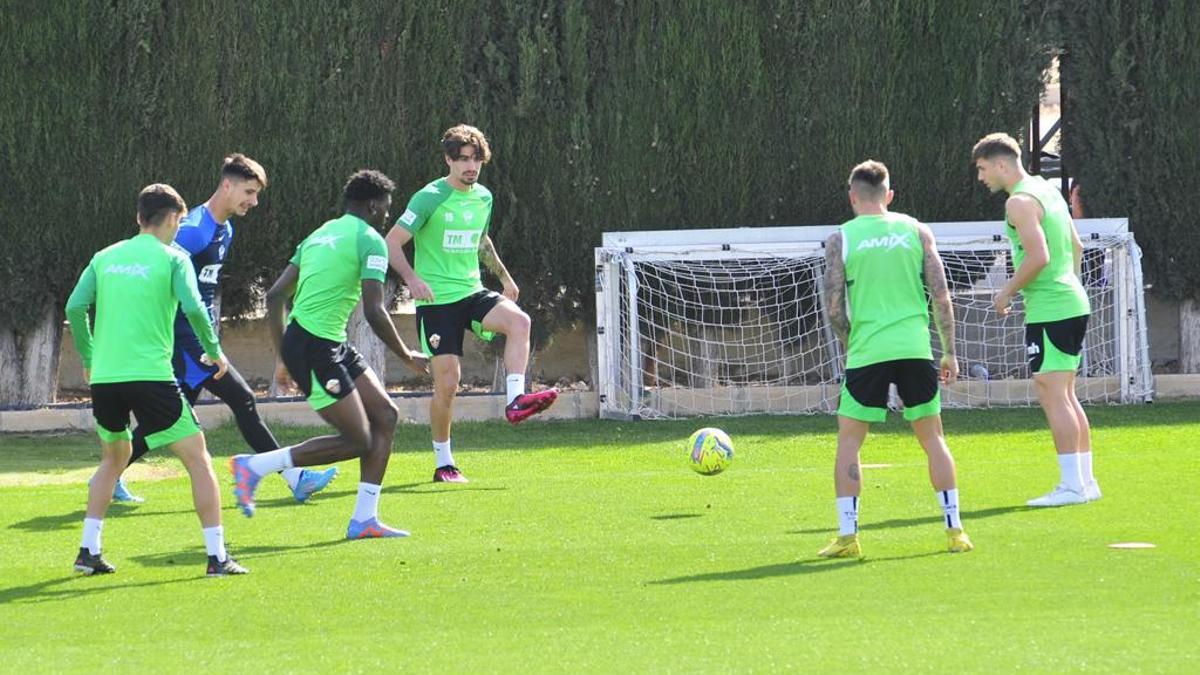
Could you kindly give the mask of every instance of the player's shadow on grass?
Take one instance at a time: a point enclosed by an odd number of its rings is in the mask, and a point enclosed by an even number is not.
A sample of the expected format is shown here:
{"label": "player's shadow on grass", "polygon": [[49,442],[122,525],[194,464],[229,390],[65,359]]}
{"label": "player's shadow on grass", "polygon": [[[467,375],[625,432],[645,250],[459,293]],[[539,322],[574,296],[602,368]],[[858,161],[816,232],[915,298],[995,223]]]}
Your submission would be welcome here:
{"label": "player's shadow on grass", "polygon": [[701,517],[704,514],[696,513],[675,513],[673,514],[663,514],[650,516],[650,519],[663,521],[688,519]]}
{"label": "player's shadow on grass", "polygon": [[[351,541],[342,537],[337,539],[293,546],[274,546],[270,545],[244,546],[228,543],[229,553],[242,562],[261,558],[278,556],[352,543]],[[201,546],[183,550],[130,556],[130,560],[146,567],[169,567],[197,565],[203,564],[205,553]]]}
{"label": "player's shadow on grass", "polygon": [[[931,515],[917,518],[891,519],[875,523],[859,521],[862,530],[887,529],[899,528],[943,522],[941,516]],[[990,517],[1000,516],[1034,510],[1036,508],[1023,505],[1010,506],[976,510],[962,513],[961,516],[965,523]],[[816,534],[829,533],[837,528],[828,526],[826,527],[788,531],[788,534]]]}
{"label": "player's shadow on grass", "polygon": [[[40,532],[76,528],[81,527],[86,512],[83,508],[72,512],[39,516],[9,525],[7,529],[14,529],[35,532]],[[167,516],[186,513],[194,513],[194,509],[188,509],[173,511],[148,510],[144,507],[140,508],[119,503],[115,503],[109,507],[106,517],[125,518],[130,517]]]}
{"label": "player's shadow on grass", "polygon": [[160,586],[170,584],[187,583],[204,580],[204,575],[198,573],[193,577],[134,583],[105,583],[105,579],[111,575],[104,575],[94,578],[78,574],[53,579],[23,586],[0,588],[0,606],[8,604],[39,603],[48,601],[67,600],[113,591],[125,591],[132,588]]}
{"label": "player's shadow on grass", "polygon": [[867,557],[855,559],[827,559],[821,558],[801,560],[729,571],[698,574],[651,581],[646,583],[652,585],[672,585],[695,582],[728,581],[745,581],[833,571],[850,567],[882,562],[892,562],[948,554],[943,550],[902,556],[876,557]]}

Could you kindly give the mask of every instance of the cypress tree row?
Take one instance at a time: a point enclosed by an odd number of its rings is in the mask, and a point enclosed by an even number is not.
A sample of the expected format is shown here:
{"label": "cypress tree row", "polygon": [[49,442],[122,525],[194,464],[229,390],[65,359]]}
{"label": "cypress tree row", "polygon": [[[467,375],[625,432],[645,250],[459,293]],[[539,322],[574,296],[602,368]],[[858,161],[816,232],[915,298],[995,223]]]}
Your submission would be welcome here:
{"label": "cypress tree row", "polygon": [[[498,0],[489,3],[358,1],[334,4],[286,0],[232,4],[210,0],[175,3],[134,0],[123,2],[4,4],[0,44],[0,230],[10,244],[0,251],[0,328],[19,328],[61,304],[91,252],[132,233],[136,190],[150,181],[171,181],[192,205],[209,197],[222,155],[242,150],[264,163],[272,180],[259,208],[240,220],[223,290],[226,316],[252,310],[301,237],[337,212],[341,183],[356,168],[377,167],[398,181],[396,214],[413,192],[445,171],[437,142],[443,129],[462,121],[488,133],[496,156],[481,178],[497,196],[491,233],[535,320],[535,343],[571,322],[592,320],[592,250],[605,230],[835,223],[848,217],[843,184],[850,166],[869,156],[892,167],[899,209],[928,220],[995,218],[1001,203],[974,184],[968,149],[979,136],[994,129],[1020,133],[1042,89],[1042,77],[1063,33],[1109,36],[1069,47],[1098,51],[1068,60],[1067,78],[1076,115],[1140,111],[1140,128],[1120,127],[1124,139],[1152,129],[1160,172],[1127,160],[1122,179],[1105,179],[1090,156],[1129,155],[1129,142],[1072,129],[1067,161],[1095,191],[1088,196],[1092,208],[1139,215],[1163,212],[1170,199],[1164,174],[1187,160],[1186,125],[1150,118],[1188,103],[1176,90],[1138,87],[1163,81],[1195,20],[1183,2],[1140,3],[1065,3],[1009,3],[760,0],[726,4],[692,0],[592,3],[576,0]],[[1098,70],[1140,48],[1127,75],[1135,94],[1087,96],[1116,87]],[[1116,203],[1116,193],[1147,195],[1134,204]],[[1121,25],[1132,25],[1136,39],[1120,40]],[[1160,241],[1148,235],[1142,242],[1151,256]]]}

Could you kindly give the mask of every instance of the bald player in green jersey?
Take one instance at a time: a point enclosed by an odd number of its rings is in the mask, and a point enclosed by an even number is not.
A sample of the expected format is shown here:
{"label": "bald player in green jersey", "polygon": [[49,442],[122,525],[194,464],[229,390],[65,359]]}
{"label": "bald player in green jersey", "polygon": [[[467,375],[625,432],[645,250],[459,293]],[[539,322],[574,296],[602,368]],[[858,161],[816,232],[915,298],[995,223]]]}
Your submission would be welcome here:
{"label": "bald player in green jersey", "polygon": [[[321,225],[298,245],[291,260],[267,294],[268,322],[274,343],[285,367],[312,407],[338,434],[313,438],[293,446],[254,455],[236,455],[230,462],[238,505],[248,518],[256,513],[255,490],[262,477],[280,470],[360,458],[358,497],[347,530],[347,539],[406,537],[409,532],[382,524],[378,517],[378,504],[399,412],[377,376],[347,338],[346,328],[351,313],[361,299],[364,316],[375,334],[413,371],[426,374],[428,361],[423,354],[410,350],[399,336],[384,304],[384,284],[388,268],[387,247],[377,230],[387,222],[394,183],[379,171],[366,170],[353,173],[343,188],[344,215]],[[289,299],[293,302],[285,332],[284,307]]]}
{"label": "bald player in green jersey", "polygon": [[[175,378],[172,364],[175,313],[179,307],[195,331],[207,356],[216,366],[215,378],[223,377],[228,367],[198,290],[196,276],[188,256],[171,247],[187,205],[170,185],[154,184],[142,189],[137,202],[138,235],[97,252],[84,270],[66,305],[66,312],[91,391],[93,411],[102,448],[101,463],[90,485],[81,546],[75,562],[75,570],[90,575],[116,572],[101,554],[101,531],[114,486],[132,453],[129,417],[132,412],[150,448],[167,446],[180,457],[190,476],[195,509],[201,521],[208,558],[207,576],[243,574],[247,571],[227,554],[221,520],[219,491],[204,436]],[[88,321],[88,309],[95,305],[95,331]]]}
{"label": "bald player in green jersey", "polygon": [[[514,425],[550,407],[559,393],[555,388],[526,394],[525,378],[530,346],[530,317],[516,305],[520,290],[501,261],[489,234],[493,196],[478,180],[482,166],[490,160],[492,150],[480,129],[467,125],[458,125],[445,131],[441,143],[449,175],[431,182],[413,196],[387,237],[390,263],[405,282],[417,304],[416,317],[421,348],[430,358],[435,390],[430,405],[432,439],[435,455],[434,482],[468,482],[453,460],[450,436],[454,401],[460,381],[464,333],[469,329],[485,341],[498,333],[506,336],[504,355],[507,401],[505,416]],[[502,294],[484,288],[479,270],[481,262],[501,280]],[[411,267],[402,247],[413,240],[415,263]]]}
{"label": "bald player in green jersey", "polygon": [[983,137],[973,148],[972,157],[979,181],[994,193],[1003,191],[1009,194],[1005,207],[1006,232],[1012,247],[1014,274],[994,298],[995,307],[1000,316],[1008,315],[1017,292],[1023,296],[1026,326],[1025,347],[1038,398],[1052,432],[1060,470],[1060,483],[1046,495],[1027,501],[1027,505],[1038,507],[1070,505],[1097,500],[1102,496],[1093,472],[1089,421],[1074,389],[1091,307],[1081,280],[1082,246],[1065,198],[1043,178],[1028,174],[1020,162],[1020,145],[1008,134],[996,133]]}
{"label": "bald player in green jersey", "polygon": [[[955,465],[944,438],[940,412],[939,382],[952,385],[958,374],[954,343],[954,314],[942,262],[929,227],[908,216],[887,210],[894,196],[886,166],[872,159],[855,166],[849,177],[849,201],[855,216],[826,241],[825,299],[829,321],[846,351],[845,375],[838,411],[838,439],[834,478],[840,535],[818,553],[824,557],[857,557],[862,554],[858,537],[858,501],[862,486],[859,452],[872,423],[886,420],[889,386],[894,384],[904,405],[904,413],[927,456],[930,479],[943,512],[949,552],[967,552],[974,547],[961,525]],[[934,319],[942,350],[940,369],[934,364],[929,331],[929,298],[934,304]]]}

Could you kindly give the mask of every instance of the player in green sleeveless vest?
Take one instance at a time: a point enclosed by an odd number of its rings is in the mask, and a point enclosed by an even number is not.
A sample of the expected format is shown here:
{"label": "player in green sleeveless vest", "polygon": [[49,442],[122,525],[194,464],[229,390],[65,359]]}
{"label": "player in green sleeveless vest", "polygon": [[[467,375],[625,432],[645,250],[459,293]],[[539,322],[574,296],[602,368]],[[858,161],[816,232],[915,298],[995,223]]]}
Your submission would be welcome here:
{"label": "player in green sleeveless vest", "polygon": [[[294,256],[267,293],[268,326],[281,361],[314,410],[338,433],[312,438],[292,446],[253,455],[241,454],[230,459],[238,505],[248,518],[256,512],[255,491],[263,476],[289,468],[318,465],[359,458],[361,475],[356,503],[347,530],[347,539],[406,537],[409,532],[383,524],[378,518],[378,504],[399,412],[375,373],[346,337],[349,316],[361,299],[364,316],[377,337],[413,371],[427,373],[427,358],[407,347],[395,329],[384,302],[384,286],[388,266],[386,245],[377,230],[388,221],[394,183],[380,171],[362,170],[352,175],[343,188],[344,215],[321,225],[297,246]],[[289,299],[293,305],[285,329],[284,310]]]}
{"label": "player in green sleeveless vest", "polygon": [[[861,490],[860,450],[872,422],[885,421],[890,387],[894,384],[905,408],[904,413],[927,456],[930,478],[943,512],[949,552],[967,552],[974,547],[961,526],[955,466],[945,440],[941,423],[939,382],[952,385],[958,373],[954,344],[954,314],[942,263],[930,229],[909,216],[887,210],[893,198],[886,166],[872,159],[855,166],[849,177],[849,201],[855,216],[826,241],[825,301],[828,318],[846,353],[846,371],[838,409],[839,432],[834,476],[840,535],[818,553],[824,557],[857,557],[862,554],[858,536],[858,501]],[[929,328],[931,299],[942,353],[940,368],[934,366]]]}
{"label": "player in green sleeveless vest", "polygon": [[[181,459],[190,476],[195,509],[201,521],[208,558],[207,576],[243,574],[247,571],[226,553],[221,517],[219,491],[202,429],[179,387],[172,366],[175,315],[179,308],[195,332],[208,359],[216,365],[215,379],[223,377],[228,367],[198,290],[195,272],[188,256],[171,247],[187,205],[170,185],[154,184],[142,189],[137,204],[139,234],[95,254],[67,301],[66,312],[91,390],[93,413],[102,448],[101,464],[90,482],[82,542],[74,569],[87,575],[116,572],[101,555],[101,531],[114,486],[132,453],[129,419],[132,412],[150,448],[166,445]],[[95,327],[89,326],[88,309],[95,306]]]}
{"label": "player in green sleeveless vest", "polygon": [[1093,472],[1089,420],[1077,397],[1074,387],[1091,307],[1081,280],[1082,246],[1065,198],[1043,178],[1029,175],[1019,161],[1021,148],[1015,139],[1003,133],[993,133],[978,141],[971,154],[980,180],[993,194],[1002,191],[1010,194],[1005,205],[1005,228],[1012,247],[1014,275],[995,296],[995,308],[1002,317],[1010,312],[1012,299],[1018,292],[1023,296],[1026,328],[1025,346],[1038,397],[1052,432],[1060,469],[1060,483],[1046,495],[1027,501],[1029,506],[1061,506],[1100,499],[1101,493]]}
{"label": "player in green sleeveless vest", "polygon": [[[530,317],[516,304],[520,290],[499,257],[488,233],[492,211],[493,196],[477,179],[492,154],[487,139],[478,128],[460,124],[444,132],[442,144],[448,174],[418,190],[387,236],[390,264],[405,281],[417,305],[417,329],[423,351],[430,356],[435,391],[430,404],[431,431],[435,457],[434,482],[468,482],[454,462],[451,446],[452,407],[460,383],[464,333],[469,329],[484,340],[491,340],[496,332],[506,336],[504,355],[507,394],[506,419],[515,425],[551,406],[559,395],[556,387],[533,393],[525,392],[525,373],[529,358]],[[487,290],[480,279],[481,261],[502,282],[502,294]],[[410,240],[414,242],[414,263],[410,265],[403,248]]]}

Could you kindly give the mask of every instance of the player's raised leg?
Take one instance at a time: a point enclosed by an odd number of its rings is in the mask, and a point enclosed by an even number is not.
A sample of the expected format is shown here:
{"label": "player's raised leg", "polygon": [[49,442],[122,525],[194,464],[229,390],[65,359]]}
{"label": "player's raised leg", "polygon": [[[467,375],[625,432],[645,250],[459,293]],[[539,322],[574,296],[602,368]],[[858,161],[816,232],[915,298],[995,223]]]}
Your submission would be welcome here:
{"label": "player's raised leg", "polygon": [[559,392],[555,387],[533,393],[526,393],[525,373],[528,365],[531,323],[529,316],[512,301],[505,299],[497,303],[483,318],[482,325],[484,330],[506,335],[504,358],[506,373],[506,419],[515,425],[550,407],[556,400]]}

